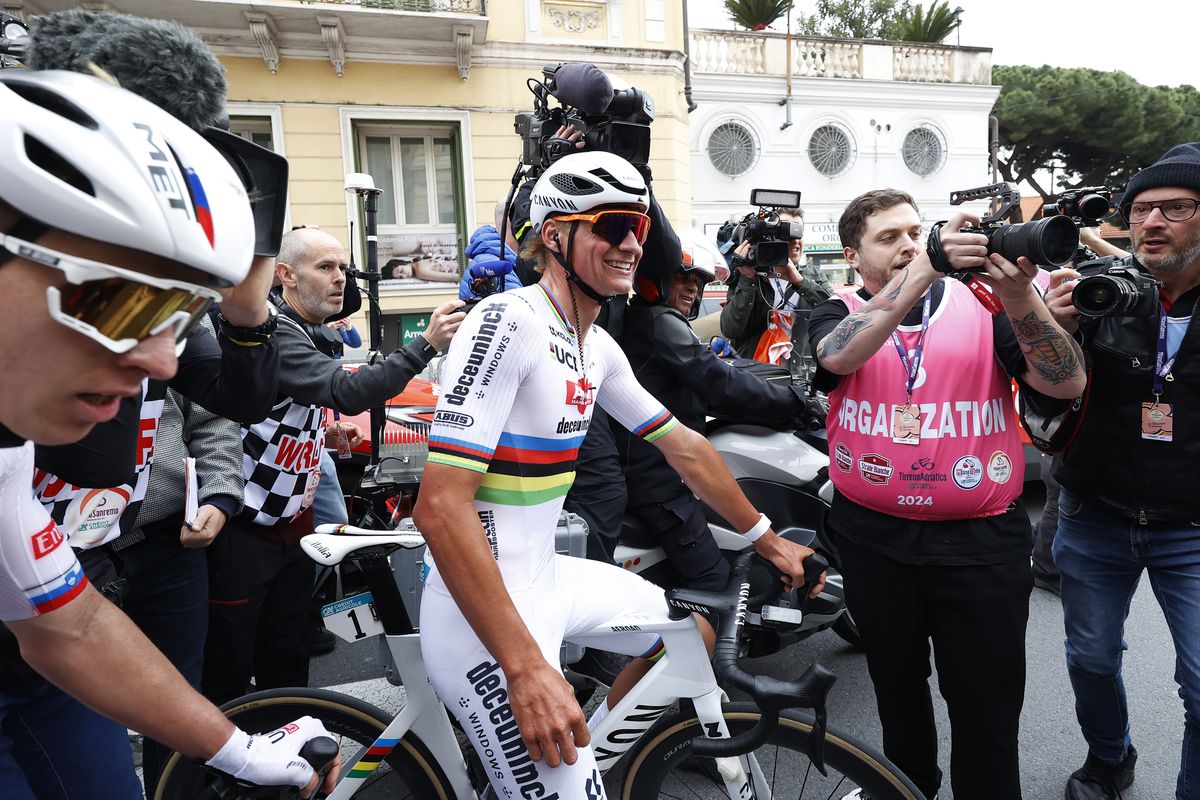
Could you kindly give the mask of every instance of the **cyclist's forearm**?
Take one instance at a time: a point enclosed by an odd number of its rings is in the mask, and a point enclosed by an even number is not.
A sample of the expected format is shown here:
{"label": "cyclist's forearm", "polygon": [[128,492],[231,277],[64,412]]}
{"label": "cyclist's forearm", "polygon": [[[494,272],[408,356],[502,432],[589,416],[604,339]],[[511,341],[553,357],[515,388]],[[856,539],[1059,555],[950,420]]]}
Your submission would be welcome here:
{"label": "cyclist's forearm", "polygon": [[63,607],[40,617],[7,623],[20,643],[22,655],[39,673],[95,711],[191,757],[208,759],[224,745],[235,728],[219,710],[189,686],[180,674],[128,618],[89,586],[80,597]]}
{"label": "cyclist's forearm", "polygon": [[678,425],[671,432],[655,441],[671,466],[680,476],[686,485],[702,500],[736,528],[739,533],[750,529],[758,520],[758,512],[740,490],[720,455],[704,437],[684,425]]}

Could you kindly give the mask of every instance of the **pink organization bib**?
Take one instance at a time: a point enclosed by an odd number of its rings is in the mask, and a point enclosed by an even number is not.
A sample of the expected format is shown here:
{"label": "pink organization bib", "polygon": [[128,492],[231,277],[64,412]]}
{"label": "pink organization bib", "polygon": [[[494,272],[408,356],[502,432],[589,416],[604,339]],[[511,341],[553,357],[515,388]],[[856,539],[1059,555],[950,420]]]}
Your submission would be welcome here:
{"label": "pink organization bib", "polygon": [[[1001,513],[1020,495],[1025,465],[1012,401],[1011,380],[994,355],[992,318],[958,280],[943,280],[943,298],[930,320],[910,405],[906,405],[906,370],[890,338],[857,372],[842,377],[831,397],[828,424],[832,480],[839,491],[856,503],[896,517],[929,520],[977,518]],[[898,338],[912,360],[920,333],[920,325],[897,328]],[[853,292],[839,296],[852,313],[866,302]]]}

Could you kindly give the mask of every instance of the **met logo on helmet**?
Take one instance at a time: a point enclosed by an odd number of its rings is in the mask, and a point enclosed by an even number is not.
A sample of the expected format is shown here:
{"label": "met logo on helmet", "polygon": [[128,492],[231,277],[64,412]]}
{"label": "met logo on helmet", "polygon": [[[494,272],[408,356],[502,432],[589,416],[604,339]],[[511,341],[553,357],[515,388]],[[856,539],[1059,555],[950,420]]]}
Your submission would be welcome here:
{"label": "met logo on helmet", "polygon": [[[134,122],[133,126],[144,133],[148,148],[148,154],[151,160],[146,166],[154,191],[167,202],[170,207],[181,211],[197,222],[203,230],[210,245],[214,245],[215,231],[207,197],[198,175],[190,168],[182,168],[186,178],[186,188],[178,178],[180,169],[168,169],[174,160],[165,147],[156,142],[156,133],[150,125]],[[189,212],[189,207],[194,214],[194,218]]]}

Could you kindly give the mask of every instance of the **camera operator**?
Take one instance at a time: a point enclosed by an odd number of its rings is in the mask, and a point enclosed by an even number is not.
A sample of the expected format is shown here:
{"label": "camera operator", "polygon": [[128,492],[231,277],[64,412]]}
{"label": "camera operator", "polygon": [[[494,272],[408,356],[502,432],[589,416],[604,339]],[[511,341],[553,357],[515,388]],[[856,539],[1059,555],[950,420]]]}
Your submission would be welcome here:
{"label": "camera operator", "polygon": [[[792,364],[792,375],[799,375],[805,357],[809,355],[806,318],[813,308],[833,295],[833,288],[818,266],[802,263],[803,241],[799,238],[789,238],[788,262],[764,272],[757,272],[752,264],[739,264],[731,275],[726,304],[722,309],[720,319],[721,332],[741,355],[778,364]],[[759,356],[761,340],[771,321],[773,311],[793,347],[790,361]],[[803,212],[800,207],[778,211],[780,221],[803,223]],[[735,261],[746,258],[750,243],[744,242],[735,249]]]}
{"label": "camera operator", "polygon": [[1121,670],[1124,622],[1143,570],[1147,572],[1177,648],[1176,679],[1185,708],[1185,734],[1176,798],[1200,798],[1200,635],[1195,612],[1200,585],[1194,566],[1200,558],[1200,506],[1193,481],[1200,448],[1200,427],[1191,424],[1200,401],[1200,360],[1193,355],[1198,340],[1192,321],[1200,284],[1200,143],[1178,145],[1129,181],[1120,211],[1130,227],[1134,257],[1129,265],[1162,283],[1148,313],[1082,318],[1072,303],[1070,283],[1051,289],[1046,301],[1065,329],[1077,330],[1090,362],[1089,393],[1078,432],[1063,454],[1056,475],[1061,485],[1060,522],[1052,551],[1059,570],[1066,634],[1066,660],[1076,699],[1076,714],[1089,750],[1086,761],[1067,781],[1067,799],[1116,798],[1133,780],[1137,753],[1131,742],[1127,706]]}
{"label": "camera operator", "polygon": [[[986,236],[960,230],[972,217],[961,212],[930,240],[932,254],[921,249],[921,218],[911,195],[891,189],[868,192],[849,203],[838,224],[846,259],[862,275],[863,287],[825,302],[813,312],[809,333],[818,364],[814,385],[829,392],[830,476],[837,490],[828,522],[841,554],[847,605],[859,626],[878,705],[885,753],[929,797],[936,796],[943,780],[937,764],[937,738],[928,683],[930,638],[935,649],[939,686],[952,718],[951,779],[954,797],[1005,800],[1021,797],[1017,735],[1025,681],[1025,633],[1031,584],[1029,519],[1016,501],[1022,488],[1023,458],[1011,396],[1011,376],[1021,379],[1023,392],[1067,399],[1081,394],[1086,380],[1077,345],[1054,322],[1032,283],[1038,267],[1022,256],[1014,263],[988,251]],[[962,282],[943,279],[950,270],[971,270],[1008,312],[993,316]]]}
{"label": "camera operator", "polygon": [[[790,386],[771,383],[722,361],[694,335],[689,322],[697,316],[703,287],[716,275],[685,246],[673,260],[642,264],[634,280],[635,295],[629,303],[620,342],[639,382],[681,422],[702,434],[709,409],[762,424],[785,424],[803,412],[803,397]],[[698,500],[658,450],[622,428],[614,427],[629,499],[628,510],[661,544],[681,585],[713,591],[727,584],[730,569],[709,529]]]}

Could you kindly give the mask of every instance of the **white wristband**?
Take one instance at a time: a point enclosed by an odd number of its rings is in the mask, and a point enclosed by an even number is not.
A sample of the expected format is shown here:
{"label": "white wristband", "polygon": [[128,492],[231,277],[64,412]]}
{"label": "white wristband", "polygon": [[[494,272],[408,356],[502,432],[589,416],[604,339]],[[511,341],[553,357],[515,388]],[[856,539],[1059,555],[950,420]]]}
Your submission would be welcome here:
{"label": "white wristband", "polygon": [[742,534],[749,542],[754,543],[766,533],[771,527],[771,520],[764,514],[760,513],[758,520],[752,528]]}

